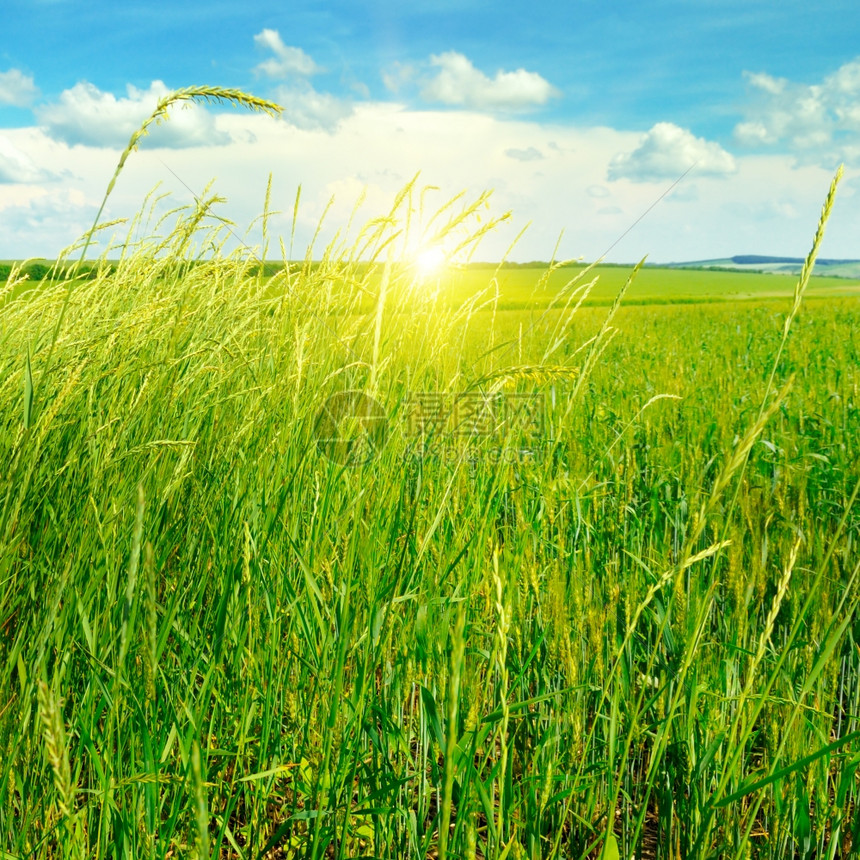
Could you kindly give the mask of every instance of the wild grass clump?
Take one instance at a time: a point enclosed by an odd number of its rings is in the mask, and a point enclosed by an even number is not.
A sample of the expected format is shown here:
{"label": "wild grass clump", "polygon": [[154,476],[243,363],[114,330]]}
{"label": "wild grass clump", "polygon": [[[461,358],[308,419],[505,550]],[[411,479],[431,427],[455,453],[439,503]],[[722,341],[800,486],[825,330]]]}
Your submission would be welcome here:
{"label": "wild grass clump", "polygon": [[[471,247],[462,233],[484,202],[456,200],[419,225],[421,192],[411,182],[387,215],[299,266],[288,262],[270,279],[248,252],[224,252],[225,230],[209,197],[153,230],[133,224],[116,264],[89,278],[56,279],[3,305],[0,318],[0,754],[0,850],[10,857],[429,857],[848,857],[860,843],[857,818],[860,695],[857,561],[860,412],[856,305],[833,301],[800,312],[804,281],[791,308],[775,306],[584,310],[579,279],[544,313],[499,311],[497,283],[453,309],[396,253],[430,222],[425,238]],[[370,412],[337,416],[344,438],[319,437],[333,394],[357,391],[383,408],[385,429]],[[472,434],[450,419],[455,410],[476,404],[531,403],[529,416],[497,410]]]}

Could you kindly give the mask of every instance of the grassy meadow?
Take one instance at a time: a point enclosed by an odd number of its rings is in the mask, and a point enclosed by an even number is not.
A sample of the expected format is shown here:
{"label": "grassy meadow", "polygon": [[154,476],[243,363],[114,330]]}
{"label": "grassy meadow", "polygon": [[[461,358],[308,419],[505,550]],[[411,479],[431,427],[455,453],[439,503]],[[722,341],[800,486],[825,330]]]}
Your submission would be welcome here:
{"label": "grassy meadow", "polygon": [[[854,295],[808,301],[806,277],[782,297],[684,304],[724,273],[673,272],[669,293],[643,268],[628,285],[586,269],[469,271],[469,289],[387,261],[403,238],[414,189],[406,189],[388,217],[361,228],[351,245],[269,277],[248,253],[201,254],[227,241],[206,200],[153,231],[142,216],[121,245],[104,252],[118,263],[86,279],[56,276],[25,292],[10,279],[0,310],[0,858],[203,858],[845,858],[860,850],[860,620],[860,506],[860,304]],[[442,214],[441,235],[470,224],[479,203]]]}
{"label": "grassy meadow", "polygon": [[[789,275],[700,269],[674,269],[658,267],[643,267],[625,294],[624,305],[657,305],[778,299],[791,300],[798,279]],[[499,309],[543,309],[564,289],[568,281],[578,276],[586,267],[582,265],[563,265],[548,271],[527,267],[495,267],[485,264],[448,269],[428,279],[451,305],[459,305],[484,288],[494,277],[500,290]],[[590,271],[599,278],[584,302],[584,306],[611,306],[629,276],[633,266],[597,265]],[[860,298],[860,284],[857,280],[813,275],[807,288],[806,299],[827,298]]]}
{"label": "grassy meadow", "polygon": [[[597,280],[582,303],[582,307],[611,306],[630,275],[633,266],[599,264],[591,266],[566,261],[562,264],[529,265],[478,263],[443,266],[436,270],[423,272],[413,264],[401,264],[403,277],[414,278],[417,286],[437,296],[437,300],[448,309],[457,309],[492,284],[496,310],[529,310],[541,312],[550,306],[572,280],[582,277],[587,268],[590,279],[596,276]],[[655,266],[642,268],[625,294],[624,305],[671,305],[743,301],[792,300],[798,277],[783,274],[701,269],[675,269]],[[860,283],[856,279],[812,275],[805,293],[805,300],[841,298],[860,298]],[[372,288],[353,309],[370,314],[374,306],[373,291],[378,289],[382,271],[381,267],[357,264],[351,269],[354,276]],[[20,271],[14,286],[0,273],[0,291],[9,286],[1,302],[43,287],[42,280],[30,277],[26,267]],[[278,295],[284,275],[284,264],[269,261],[260,267],[262,277],[273,280],[273,295]],[[48,270],[46,274],[57,274],[56,261],[44,261],[35,265]],[[86,278],[94,278],[97,267],[91,264],[87,269]],[[295,272],[302,271],[303,265],[294,261],[290,264]],[[105,264],[113,271],[119,262],[112,259]],[[62,277],[51,277],[50,282],[63,281]],[[304,272],[316,267],[312,264]]]}

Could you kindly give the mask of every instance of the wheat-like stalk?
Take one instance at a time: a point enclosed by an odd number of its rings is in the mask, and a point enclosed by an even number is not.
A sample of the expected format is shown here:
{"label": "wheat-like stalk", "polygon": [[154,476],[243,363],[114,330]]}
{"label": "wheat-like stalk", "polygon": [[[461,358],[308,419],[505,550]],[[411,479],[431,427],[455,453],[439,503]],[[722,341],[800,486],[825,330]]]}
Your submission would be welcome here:
{"label": "wheat-like stalk", "polygon": [[11,295],[14,290],[22,284],[27,282],[30,278],[29,274],[25,273],[21,273],[21,267],[16,264],[13,268],[2,290],[0,290],[0,308],[5,301],[7,296]]}
{"label": "wheat-like stalk", "polygon": [[770,643],[776,620],[788,591],[789,586],[802,541],[802,536],[798,536],[790,549],[789,558],[782,575],[761,635],[756,653],[749,666],[747,682],[738,704],[738,709],[740,713],[740,706],[750,695],[756,670],[764,657],[767,648]]}
{"label": "wheat-like stalk", "polygon": [[572,394],[572,400],[577,399],[579,393],[600,356],[617,330],[613,328],[611,324],[619,308],[624,297],[647,260],[643,257],[634,267],[626,282],[618,292],[602,325],[590,348],[582,367],[582,372]]}
{"label": "wheat-like stalk", "polygon": [[499,840],[503,841],[505,817],[505,783],[508,753],[508,729],[510,717],[508,698],[509,675],[507,664],[508,631],[510,626],[510,614],[506,599],[504,584],[499,570],[500,552],[497,546],[493,551],[492,566],[492,578],[495,594],[496,623],[494,649],[498,674],[498,696],[501,714],[499,726],[499,768],[498,785],[499,789],[496,827]]}
{"label": "wheat-like stalk", "polygon": [[271,116],[278,116],[284,109],[276,103],[264,100],[240,90],[207,86],[193,86],[174,91],[160,99],[154,111],[131,136],[127,145],[120,157],[117,166],[108,186],[92,227],[88,234],[81,253],[82,261],[107,201],[131,153],[136,150],[142,138],[148,134],[151,126],[160,124],[168,118],[168,108],[177,103],[187,103],[202,102],[206,104],[219,103],[228,103],[238,107],[245,107],[253,111],[265,113]]}
{"label": "wheat-like stalk", "polygon": [[79,259],[69,272],[67,293],[52,334],[51,340],[38,388],[40,389],[42,378],[50,369],[52,355],[63,323],[70,299],[75,275],[84,260],[93,236],[99,227],[99,222],[109,197],[131,153],[136,150],[142,138],[148,134],[150,126],[168,120],[168,109],[173,105],[181,102],[226,103],[275,116],[279,115],[284,110],[280,105],[257,97],[240,90],[207,86],[196,86],[177,90],[160,99],[153,112],[130,137],[129,142],[120,157],[113,175],[110,180],[92,226],[84,239]]}
{"label": "wheat-like stalk", "polygon": [[145,686],[147,700],[154,703],[156,695],[155,679],[157,667],[157,591],[154,564],[154,553],[152,543],[147,541],[144,550],[144,562],[145,582],[144,599],[146,618],[144,633],[145,642],[144,653]]}
{"label": "wheat-like stalk", "polygon": [[43,681],[38,681],[37,697],[47,758],[52,770],[54,784],[57,794],[60,813],[65,819],[72,813],[74,802],[74,797],[65,731],[59,706],[47,684]]}
{"label": "wheat-like stalk", "polygon": [[480,388],[488,384],[487,394],[492,395],[496,394],[506,387],[521,381],[531,382],[537,384],[552,384],[564,380],[575,379],[580,373],[580,367],[565,365],[545,365],[538,364],[512,366],[484,375],[470,385],[469,389]]}
{"label": "wheat-like stalk", "polygon": [[447,706],[446,747],[444,754],[444,774],[441,813],[441,822],[439,828],[439,860],[446,860],[449,840],[455,770],[455,756],[457,744],[457,731],[460,689],[465,647],[465,634],[466,606],[460,605],[451,642],[451,652],[449,666],[449,678]]}
{"label": "wheat-like stalk", "polygon": [[128,652],[130,623],[132,610],[135,599],[137,577],[141,552],[145,503],[145,497],[143,486],[139,484],[137,490],[137,500],[132,542],[132,546],[125,592],[125,599],[122,605],[122,616],[120,630],[119,652],[116,669],[115,680],[115,687],[118,687],[125,670],[125,660]]}
{"label": "wheat-like stalk", "polygon": [[792,324],[799,311],[811,277],[824,235],[826,226],[832,211],[838,186],[843,176],[844,167],[840,164],[832,180],[824,202],[812,245],[803,264],[795,289],[792,307],[784,322],[782,338],[772,365],[770,374],[762,407],[763,411],[766,399],[772,390],[775,378],[785,347]]}

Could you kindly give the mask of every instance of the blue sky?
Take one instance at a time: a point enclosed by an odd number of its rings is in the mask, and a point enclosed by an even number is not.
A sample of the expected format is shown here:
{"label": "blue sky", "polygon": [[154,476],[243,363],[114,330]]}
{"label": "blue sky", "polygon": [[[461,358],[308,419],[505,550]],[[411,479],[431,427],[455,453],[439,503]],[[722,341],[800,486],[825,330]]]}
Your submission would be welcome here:
{"label": "blue sky", "polygon": [[[181,204],[215,178],[215,188],[229,199],[224,213],[241,225],[259,212],[269,171],[284,209],[302,183],[304,204],[296,235],[307,241],[333,193],[335,217],[346,217],[363,192],[363,215],[376,216],[415,170],[444,196],[494,188],[494,208],[515,213],[511,231],[532,223],[514,257],[548,258],[562,229],[562,255],[596,258],[689,167],[686,179],[614,248],[610,259],[631,260],[647,252],[653,260],[698,259],[740,253],[805,254],[829,179],[841,160],[847,174],[825,249],[831,256],[860,257],[860,196],[856,195],[860,154],[860,4],[830,0],[819,5],[791,2],[499,2],[275,2],[80,3],[69,0],[5,0],[0,66],[0,257],[52,256],[86,229],[127,137],[167,91],[197,83],[236,87],[279,101],[286,109],[281,121],[210,109],[181,112],[134,155],[110,203],[109,217],[131,216],[157,181]],[[483,257],[501,253],[510,237],[506,232],[490,239]]]}

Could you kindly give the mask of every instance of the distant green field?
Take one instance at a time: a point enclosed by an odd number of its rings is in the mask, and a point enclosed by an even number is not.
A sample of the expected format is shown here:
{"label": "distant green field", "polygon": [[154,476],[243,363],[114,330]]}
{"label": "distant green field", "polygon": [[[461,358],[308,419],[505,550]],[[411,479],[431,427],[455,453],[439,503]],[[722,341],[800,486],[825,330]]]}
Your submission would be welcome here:
{"label": "distant green field", "polygon": [[[549,268],[495,266],[491,264],[478,264],[462,267],[452,267],[415,281],[413,272],[404,266],[403,274],[415,288],[435,292],[443,305],[457,307],[480,294],[490,301],[498,293],[498,310],[543,308],[557,300],[561,292],[569,293],[597,278],[584,301],[584,305],[609,305],[632,273],[633,266],[601,265],[585,271],[585,266],[564,266],[547,274]],[[646,267],[639,272],[624,299],[625,305],[678,304],[791,298],[797,281],[797,276],[783,274]],[[807,298],[860,298],[860,281],[826,276],[813,276],[808,287]],[[374,291],[381,275],[381,267],[370,273],[366,266],[359,265],[355,270],[360,277],[366,278],[369,292]],[[8,293],[16,297],[28,289],[37,289],[50,281],[26,281]],[[279,283],[276,273],[282,268],[276,264],[266,263],[264,275]],[[3,298],[6,281],[0,280],[0,302]]]}
{"label": "distant green field", "polygon": [[[496,278],[500,296],[499,307],[506,309],[544,307],[577,276],[581,276],[578,286],[598,277],[584,304],[603,305],[611,303],[630,275],[633,267],[599,266],[583,275],[583,268],[564,267],[556,270],[547,277],[539,269],[519,268],[502,268],[495,273],[489,268],[469,268],[447,271],[435,279],[426,279],[428,288],[439,288],[441,296],[449,298],[452,304],[460,304],[485,287],[492,296],[491,279]],[[625,304],[678,304],[756,299],[785,298],[792,296],[797,280],[796,276],[751,273],[653,268],[642,268],[625,297]],[[860,282],[830,277],[812,277],[806,297],[860,297]]]}

